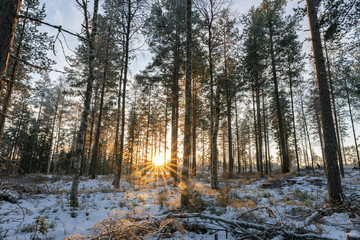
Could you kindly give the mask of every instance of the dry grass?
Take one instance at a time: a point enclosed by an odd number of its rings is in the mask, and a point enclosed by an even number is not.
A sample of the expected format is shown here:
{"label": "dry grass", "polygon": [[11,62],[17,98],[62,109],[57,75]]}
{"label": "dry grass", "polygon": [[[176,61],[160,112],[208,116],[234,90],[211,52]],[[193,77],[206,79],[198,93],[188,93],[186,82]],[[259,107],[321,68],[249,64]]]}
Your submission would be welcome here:
{"label": "dry grass", "polygon": [[136,212],[132,214],[118,214],[111,216],[107,218],[101,222],[97,223],[91,230],[90,236],[72,235],[64,240],[72,240],[95,239],[134,240],[139,240],[151,238],[157,239],[166,238],[170,238],[176,231],[183,235],[187,232],[184,227],[177,219],[168,218],[163,220],[157,220],[148,216],[144,220],[145,214]]}

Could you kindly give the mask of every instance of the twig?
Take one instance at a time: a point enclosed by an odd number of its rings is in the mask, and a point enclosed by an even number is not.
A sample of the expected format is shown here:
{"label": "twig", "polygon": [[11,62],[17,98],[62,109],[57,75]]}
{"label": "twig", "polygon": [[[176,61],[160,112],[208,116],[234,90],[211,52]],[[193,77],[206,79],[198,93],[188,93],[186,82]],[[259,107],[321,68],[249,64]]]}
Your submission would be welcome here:
{"label": "twig", "polygon": [[13,55],[10,55],[10,57],[19,61],[33,68],[44,71],[51,71],[55,72],[62,73],[66,74],[66,72],[54,69],[43,67],[37,66],[28,62]]}
{"label": "twig", "polygon": [[243,213],[236,218],[239,219],[243,216],[251,212],[262,209],[266,209],[270,207],[268,206],[263,206],[265,207],[260,207],[251,209]]}
{"label": "twig", "polygon": [[19,17],[21,18],[25,18],[35,22],[37,22],[48,26],[59,30],[59,32],[62,31],[69,34],[73,36],[75,36],[85,41],[90,42],[92,41],[80,35],[79,34],[73,33],[65,29],[63,29],[61,25],[57,26],[43,21],[35,18],[33,18],[29,16],[20,15]]}

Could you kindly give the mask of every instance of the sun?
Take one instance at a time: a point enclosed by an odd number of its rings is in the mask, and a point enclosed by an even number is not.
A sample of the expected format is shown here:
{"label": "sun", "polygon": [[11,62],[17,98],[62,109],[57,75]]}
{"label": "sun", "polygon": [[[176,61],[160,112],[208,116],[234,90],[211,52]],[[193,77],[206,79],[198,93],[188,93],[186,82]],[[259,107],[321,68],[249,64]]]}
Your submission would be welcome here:
{"label": "sun", "polygon": [[164,156],[161,154],[156,156],[152,159],[154,160],[152,161],[155,166],[163,166],[165,162],[164,160]]}

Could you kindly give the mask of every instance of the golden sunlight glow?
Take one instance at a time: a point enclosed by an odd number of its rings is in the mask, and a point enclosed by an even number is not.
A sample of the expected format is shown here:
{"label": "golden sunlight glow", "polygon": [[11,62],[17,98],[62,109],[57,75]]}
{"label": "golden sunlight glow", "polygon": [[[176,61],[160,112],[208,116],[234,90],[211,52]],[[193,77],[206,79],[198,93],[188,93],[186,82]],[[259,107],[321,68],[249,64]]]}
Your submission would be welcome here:
{"label": "golden sunlight glow", "polygon": [[154,160],[152,161],[155,166],[163,166],[164,164],[164,156],[165,155],[161,154],[156,156],[152,159]]}

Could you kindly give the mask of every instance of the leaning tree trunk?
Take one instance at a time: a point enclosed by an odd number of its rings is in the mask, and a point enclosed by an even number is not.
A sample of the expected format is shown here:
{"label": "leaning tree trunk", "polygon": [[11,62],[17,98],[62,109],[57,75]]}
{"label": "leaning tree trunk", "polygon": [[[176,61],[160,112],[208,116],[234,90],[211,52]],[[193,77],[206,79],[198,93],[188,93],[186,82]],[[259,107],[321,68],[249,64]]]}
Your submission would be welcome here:
{"label": "leaning tree trunk", "polygon": [[329,88],[326,73],[323,53],[316,8],[315,4],[315,0],[306,0],[308,17],[310,26],[315,65],[317,80],[318,91],[320,100],[321,116],[325,144],[325,148],[327,171],[328,190],[329,202],[332,205],[340,204],[343,202],[342,193],[341,182],[337,158],[337,144],[336,137],[331,109],[331,106],[329,92]]}
{"label": "leaning tree trunk", "polygon": [[184,137],[184,151],[183,158],[182,177],[182,181],[185,186],[181,191],[181,207],[188,207],[190,199],[189,173],[191,148],[191,109],[192,97],[191,93],[192,61],[192,20],[191,22],[192,14],[192,0],[187,0],[186,17],[186,69],[185,92],[185,114]]}
{"label": "leaning tree trunk", "polygon": [[88,23],[87,9],[84,9],[84,14],[86,25],[86,32],[87,36],[90,41],[88,47],[88,52],[89,56],[88,63],[89,75],[87,81],[87,85],[85,95],[84,105],[82,115],[79,132],[78,132],[75,152],[74,167],[75,170],[73,180],[70,196],[70,207],[78,207],[78,188],[80,177],[80,165],[83,154],[83,148],[85,139],[85,135],[87,130],[88,114],[89,116],[91,98],[94,79],[95,49],[95,41],[97,29],[97,24],[98,10],[99,0],[94,0],[94,9],[92,23],[93,24],[91,33],[90,35]]}

